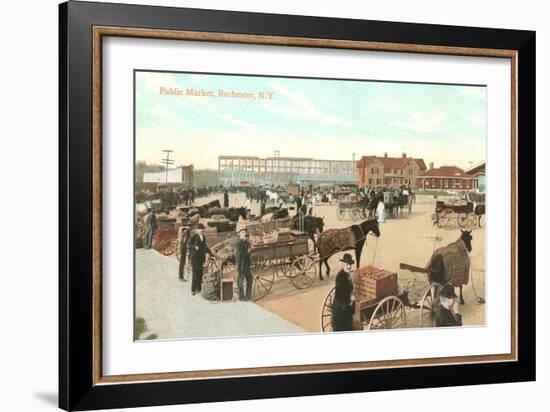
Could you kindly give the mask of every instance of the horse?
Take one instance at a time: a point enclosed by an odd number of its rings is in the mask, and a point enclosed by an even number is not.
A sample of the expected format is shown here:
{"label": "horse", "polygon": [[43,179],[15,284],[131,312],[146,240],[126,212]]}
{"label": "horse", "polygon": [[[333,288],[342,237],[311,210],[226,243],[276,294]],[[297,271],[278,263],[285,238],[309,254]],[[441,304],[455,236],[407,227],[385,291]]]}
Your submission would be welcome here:
{"label": "horse", "polygon": [[323,279],[321,267],[324,262],[326,269],[326,275],[330,277],[330,267],[327,260],[336,253],[348,250],[355,249],[357,267],[360,267],[360,261],[361,255],[368,233],[372,231],[376,237],[380,237],[379,225],[377,219],[368,219],[357,225],[353,225],[349,227],[340,229],[330,229],[319,234],[317,241],[317,247],[320,256],[319,269],[319,279]]}
{"label": "horse", "polygon": [[234,222],[238,221],[240,217],[247,220],[247,212],[248,212],[246,207],[242,207],[234,208],[236,207],[224,208],[219,208],[215,207],[209,209],[205,212],[203,217],[210,217],[213,215],[222,215],[226,218]]}
{"label": "horse", "polygon": [[317,243],[316,238],[319,234],[323,232],[324,226],[324,218],[310,215],[306,215],[302,217],[302,215],[295,215],[292,220],[291,227],[294,230],[302,230],[307,234],[309,239],[311,239],[314,245],[315,251],[317,248]]}
{"label": "horse", "polygon": [[280,196],[278,192],[277,191],[273,191],[268,189],[267,191],[266,189],[266,195],[270,203],[278,203],[279,201]]}
{"label": "horse", "polygon": [[[469,259],[457,268],[458,277],[449,278],[453,274],[448,273],[445,267],[445,259],[444,254],[448,255],[452,254],[460,256],[461,253],[472,251],[471,240],[472,242],[471,230],[461,230],[461,234],[458,240],[444,247],[440,248],[435,251],[426,268],[430,271],[430,281],[442,284],[451,283],[455,288],[459,286],[459,293],[460,303],[464,305],[463,292],[463,285],[468,282],[470,264]],[[455,261],[453,266],[459,266]]]}
{"label": "horse", "polygon": [[221,208],[221,204],[219,200],[214,200],[202,205],[197,208],[201,217],[207,217],[206,215],[210,208]]}

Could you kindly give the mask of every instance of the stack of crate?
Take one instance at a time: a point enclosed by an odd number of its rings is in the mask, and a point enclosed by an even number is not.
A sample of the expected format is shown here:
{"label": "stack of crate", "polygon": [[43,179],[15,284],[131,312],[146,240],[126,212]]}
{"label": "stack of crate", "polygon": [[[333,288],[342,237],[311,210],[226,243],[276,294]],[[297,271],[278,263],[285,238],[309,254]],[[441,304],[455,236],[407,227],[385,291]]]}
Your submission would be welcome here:
{"label": "stack of crate", "polygon": [[360,302],[384,298],[388,296],[398,296],[398,278],[397,273],[393,273],[386,270],[377,268],[369,265],[356,270],[353,276],[354,290],[355,300]]}

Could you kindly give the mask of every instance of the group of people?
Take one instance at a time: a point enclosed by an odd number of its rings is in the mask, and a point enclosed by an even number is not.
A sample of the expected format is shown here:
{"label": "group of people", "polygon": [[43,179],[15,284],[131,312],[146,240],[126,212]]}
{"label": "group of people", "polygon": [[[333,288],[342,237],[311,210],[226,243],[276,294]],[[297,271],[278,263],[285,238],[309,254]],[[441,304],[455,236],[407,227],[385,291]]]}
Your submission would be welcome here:
{"label": "group of people", "polygon": [[[331,306],[332,314],[331,323],[333,331],[352,331],[355,329],[354,324],[354,316],[356,312],[356,301],[353,293],[354,287],[352,277],[352,268],[355,262],[350,254],[346,253],[340,261],[342,264],[342,268],[338,273],[335,280],[335,295]],[[457,296],[452,285],[448,284],[441,288],[439,293],[440,303],[435,312],[435,327],[462,326],[462,318],[458,301]]]}
{"label": "group of people", "polygon": [[[200,292],[201,294],[204,274],[204,267],[208,254],[217,257],[208,247],[204,233],[204,225],[199,223],[195,229],[195,233],[191,235],[191,230],[185,230],[182,235],[180,246],[179,280],[183,282],[187,282],[185,275],[187,260],[188,258],[192,269],[191,291],[193,296]],[[238,230],[235,248],[235,264],[238,275],[237,280],[240,301],[250,301],[252,298],[252,291],[253,279],[251,267],[251,244],[248,238],[248,230],[244,227]],[[245,290],[245,282],[246,284],[246,293]]]}

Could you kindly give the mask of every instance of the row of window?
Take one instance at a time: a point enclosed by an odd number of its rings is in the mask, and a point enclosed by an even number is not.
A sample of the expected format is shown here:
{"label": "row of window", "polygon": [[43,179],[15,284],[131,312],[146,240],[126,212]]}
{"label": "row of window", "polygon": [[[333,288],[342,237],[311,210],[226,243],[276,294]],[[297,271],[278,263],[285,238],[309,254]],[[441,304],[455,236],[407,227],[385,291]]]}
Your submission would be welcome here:
{"label": "row of window", "polygon": [[[384,168],[384,173],[387,174],[396,174],[403,175],[404,173],[404,169],[398,169]],[[376,175],[380,174],[380,169],[378,168],[371,168],[371,174]],[[409,175],[413,175],[413,169],[407,169],[407,171]]]}
{"label": "row of window", "polygon": [[331,162],[331,161],[283,160],[250,159],[221,159],[219,162],[220,167],[241,167],[246,166],[255,167],[283,167],[290,168],[288,167],[311,168],[327,168],[345,170],[354,170],[354,165],[352,161]]}

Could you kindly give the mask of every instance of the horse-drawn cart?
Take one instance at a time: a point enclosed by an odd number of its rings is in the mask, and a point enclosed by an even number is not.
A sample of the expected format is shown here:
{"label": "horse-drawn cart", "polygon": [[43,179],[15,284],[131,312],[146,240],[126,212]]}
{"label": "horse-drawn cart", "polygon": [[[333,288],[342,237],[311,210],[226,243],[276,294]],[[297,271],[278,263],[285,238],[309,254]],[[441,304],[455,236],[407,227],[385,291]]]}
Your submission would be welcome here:
{"label": "horse-drawn cart", "polygon": [[[253,300],[257,301],[269,294],[277,277],[287,277],[296,289],[303,289],[312,285],[317,275],[317,271],[313,260],[310,256],[310,247],[309,239],[306,233],[290,230],[285,230],[261,236],[257,235],[251,235],[251,269],[253,277]],[[229,273],[236,279],[237,275],[234,263],[234,240],[228,240],[215,245],[211,249],[214,253],[224,258],[225,273]]]}
{"label": "horse-drawn cart", "polygon": [[337,206],[336,210],[337,218],[341,221],[345,219],[347,213],[352,221],[356,221],[360,219],[366,219],[368,215],[368,211],[369,203],[368,199],[358,199],[356,200],[339,200]]}
{"label": "horse-drawn cart", "polygon": [[[460,298],[463,304],[462,291],[462,286],[468,283],[470,270],[470,261],[468,253],[471,249],[471,231],[461,231],[461,237],[456,241],[434,251],[425,268],[403,263],[399,267],[412,272],[426,274],[426,282],[400,283],[399,275],[371,266],[360,268],[352,275],[354,286],[353,292],[356,300],[356,317],[357,329],[382,329],[401,328],[407,326],[407,311],[411,309],[419,309],[418,318],[421,327],[435,327],[435,314],[440,302],[439,294],[442,287],[447,284],[460,288]],[[323,332],[332,330],[332,309],[336,290],[334,287],[325,299],[321,312],[321,327]]]}
{"label": "horse-drawn cart", "polygon": [[451,202],[440,201],[436,201],[435,212],[435,223],[440,227],[453,227],[453,223],[456,221],[460,227],[474,227],[478,221],[478,218],[474,212],[473,202],[459,201],[456,200]]}

